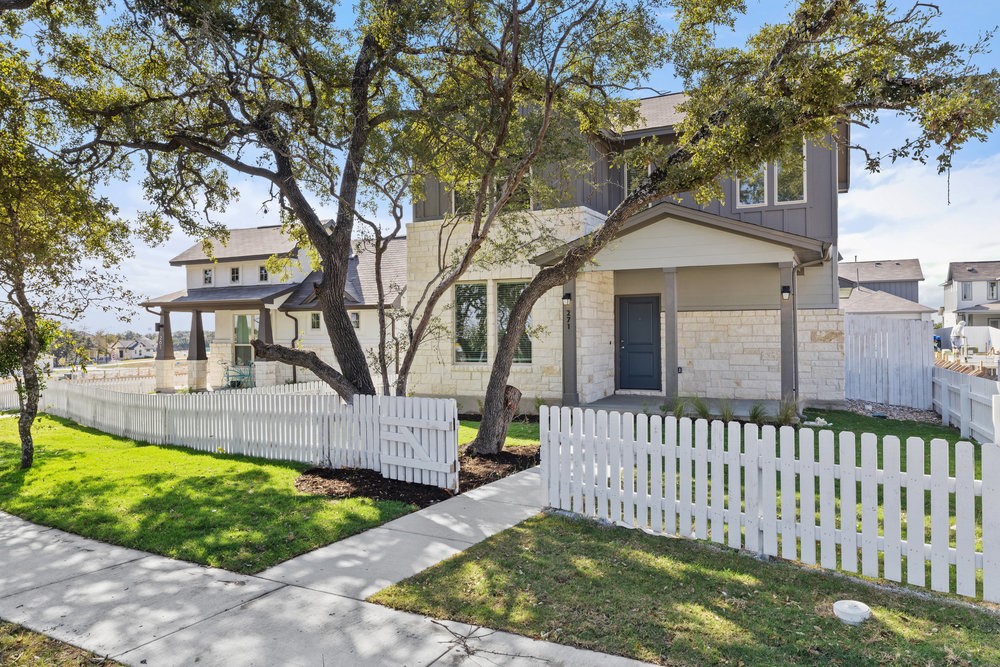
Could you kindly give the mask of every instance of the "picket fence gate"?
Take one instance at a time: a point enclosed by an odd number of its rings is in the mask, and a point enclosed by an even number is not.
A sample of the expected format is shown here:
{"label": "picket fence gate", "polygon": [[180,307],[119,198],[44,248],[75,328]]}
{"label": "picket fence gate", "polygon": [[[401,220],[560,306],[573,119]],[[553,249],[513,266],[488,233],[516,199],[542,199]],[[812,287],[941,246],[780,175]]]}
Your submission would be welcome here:
{"label": "picket fence gate", "polygon": [[962,437],[971,437],[982,443],[994,443],[999,441],[996,424],[1000,423],[1000,383],[990,379],[978,377],[941,368],[935,367],[933,371],[933,406],[935,411],[940,414],[944,425],[954,425],[960,429]]}
{"label": "picket fence gate", "polygon": [[214,392],[195,394],[144,394],[123,392],[96,386],[60,382],[47,385],[41,403],[41,410],[108,433],[155,444],[172,444],[203,451],[294,461],[337,468],[356,467],[372,469],[391,479],[426,484],[458,491],[458,417],[456,400],[448,399],[372,396],[355,396],[352,404],[347,404],[334,394]]}
{"label": "picket fence gate", "polygon": [[[955,477],[950,476],[951,448],[945,440],[930,441],[930,473],[925,469],[925,441],[907,437],[904,450],[898,437],[886,436],[880,445],[875,435],[801,429],[734,423],[542,406],[540,415],[543,477],[551,507],[659,534],[705,539],[739,549],[921,586],[927,586],[928,562],[931,590],[953,592],[977,597],[977,580],[981,575],[983,599],[1000,603],[1000,474],[1000,445],[982,446],[982,480],[974,479],[975,445],[960,441],[954,448]],[[925,510],[929,491],[929,543]],[[977,545],[977,527],[981,525],[981,547]],[[883,521],[879,522],[880,496]]]}
{"label": "picket fence gate", "polygon": [[845,319],[845,398],[931,410],[932,400],[932,374],[934,359],[931,321],[897,320],[874,316],[848,315]]}

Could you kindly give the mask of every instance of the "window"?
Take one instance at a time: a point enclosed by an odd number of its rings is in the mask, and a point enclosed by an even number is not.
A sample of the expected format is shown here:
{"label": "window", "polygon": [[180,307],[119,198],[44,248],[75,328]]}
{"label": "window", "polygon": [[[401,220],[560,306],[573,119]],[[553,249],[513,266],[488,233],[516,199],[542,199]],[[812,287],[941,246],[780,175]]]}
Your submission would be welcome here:
{"label": "window", "polygon": [[988,283],[988,300],[996,300],[1000,299],[1000,281],[995,281]]}
{"label": "window", "polygon": [[352,326],[356,329],[360,329],[360,314],[357,312],[350,312],[349,314]]}
{"label": "window", "polygon": [[[516,300],[528,283],[523,281],[516,283],[501,283],[497,285],[497,340],[499,341],[505,334],[510,315]],[[521,336],[518,342],[513,361],[517,363],[532,363],[532,342],[526,331]],[[528,323],[530,326],[530,317]]]}
{"label": "window", "polygon": [[203,285],[213,285],[213,269],[203,269]]}
{"label": "window", "polygon": [[268,282],[269,276],[266,266],[259,266],[259,282],[264,283]]}
{"label": "window", "polygon": [[775,165],[776,179],[776,201],[780,203],[801,202],[806,200],[805,183],[806,172],[805,151],[804,143],[801,148],[795,147]]}
{"label": "window", "polygon": [[482,363],[487,361],[487,287],[486,283],[456,284],[455,292],[455,361]]}
{"label": "window", "polygon": [[237,267],[232,267],[231,272],[230,279],[231,283],[240,283],[240,269]]}
{"label": "window", "polygon": [[739,193],[738,206],[753,206],[764,205],[766,202],[766,165],[761,165],[756,172],[738,180],[737,185]]}
{"label": "window", "polygon": [[234,316],[234,355],[233,359],[234,365],[241,366],[249,366],[253,361],[253,349],[249,342],[257,337],[258,321],[258,315],[243,314]]}
{"label": "window", "polygon": [[631,195],[649,174],[649,165],[636,165],[628,164],[625,170],[625,182],[626,196]]}
{"label": "window", "polygon": [[972,282],[961,282],[961,299],[965,301],[966,300],[972,300]]}
{"label": "window", "polygon": [[471,214],[474,210],[478,191],[472,189],[475,185],[471,183],[467,183],[462,185],[456,185],[452,195],[452,201],[453,211],[454,215]]}
{"label": "window", "polygon": [[310,319],[310,328],[313,330],[319,330],[321,326],[321,321],[319,313],[312,313]]}

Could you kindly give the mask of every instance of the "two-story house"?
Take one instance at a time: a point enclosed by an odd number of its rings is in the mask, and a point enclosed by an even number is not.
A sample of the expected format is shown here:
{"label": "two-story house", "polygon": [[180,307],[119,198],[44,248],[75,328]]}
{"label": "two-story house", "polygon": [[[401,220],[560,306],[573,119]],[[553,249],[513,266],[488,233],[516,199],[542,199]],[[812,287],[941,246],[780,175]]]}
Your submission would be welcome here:
{"label": "two-story house", "polygon": [[[794,396],[812,403],[836,403],[844,399],[843,328],[837,273],[837,194],[848,187],[847,161],[828,146],[804,143],[801,153],[762,167],[750,178],[724,182],[725,199],[699,208],[691,198],[665,200],[630,218],[618,236],[574,280],[544,296],[533,308],[531,330],[523,339],[509,381],[524,391],[523,409],[531,409],[538,399],[577,406],[620,395],[645,396],[654,407],[677,395],[772,401]],[[534,204],[525,214],[559,232],[565,244],[507,266],[470,269],[441,306],[440,313],[452,326],[450,339],[424,342],[409,383],[415,393],[455,396],[470,410],[485,391],[496,347],[513,300],[539,268],[557,260],[568,245],[580,243],[622,200],[636,175],[614,165],[613,155],[646,137],[672,141],[683,95],[677,94],[641,100],[643,123],[617,136],[592,139],[592,171],[565,187],[564,205],[540,211]],[[420,292],[438,267],[442,226],[451,224],[457,198],[448,184],[426,178],[424,200],[416,203],[408,230],[407,290]],[[461,239],[461,222],[452,236]]]}
{"label": "two-story house", "polygon": [[1000,261],[981,261],[979,262],[953,262],[949,264],[947,279],[942,285],[944,289],[944,310],[943,319],[945,327],[952,327],[962,320],[971,326],[989,326],[1000,329]]}
{"label": "two-story house", "polygon": [[[194,390],[231,386],[270,385],[316,379],[311,372],[276,362],[257,362],[250,342],[257,338],[315,352],[326,362],[335,363],[332,347],[315,296],[315,286],[321,279],[322,273],[310,270],[310,261],[305,252],[277,226],[231,229],[227,243],[215,243],[210,256],[201,244],[193,245],[169,262],[186,270],[186,289],[151,299],[142,305],[148,309],[159,309],[160,318],[157,360],[165,362],[174,359],[171,343],[172,313],[190,314],[191,343],[188,361],[188,386]],[[349,313],[363,347],[376,346],[379,334],[373,252],[362,245],[351,258],[345,295]],[[406,238],[391,241],[383,257],[382,267],[387,305],[401,307],[404,297]],[[173,389],[173,364],[157,364],[157,384],[160,391]],[[205,353],[203,314],[214,315],[215,335],[209,353]],[[277,274],[268,270],[267,260],[272,257],[289,258],[285,270]]]}

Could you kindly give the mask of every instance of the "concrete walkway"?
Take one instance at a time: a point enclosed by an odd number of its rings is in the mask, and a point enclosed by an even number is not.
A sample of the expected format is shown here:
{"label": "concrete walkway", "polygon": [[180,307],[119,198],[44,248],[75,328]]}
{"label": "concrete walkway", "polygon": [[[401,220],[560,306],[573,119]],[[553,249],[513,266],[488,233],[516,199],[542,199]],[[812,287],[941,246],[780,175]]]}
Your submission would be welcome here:
{"label": "concrete walkway", "polygon": [[365,598],[537,513],[544,505],[538,469],[515,475],[293,559],[251,577],[101,543],[0,514],[0,617],[129,665],[349,666],[358,665],[637,665],[632,661],[455,622],[436,620],[364,602]]}

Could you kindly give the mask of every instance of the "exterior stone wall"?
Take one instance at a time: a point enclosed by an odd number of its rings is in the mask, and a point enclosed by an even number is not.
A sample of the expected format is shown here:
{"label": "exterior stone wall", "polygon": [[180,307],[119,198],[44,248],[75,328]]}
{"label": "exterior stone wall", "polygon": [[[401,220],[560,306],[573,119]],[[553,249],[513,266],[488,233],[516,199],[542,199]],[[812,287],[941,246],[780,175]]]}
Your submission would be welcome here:
{"label": "exterior stone wall", "polygon": [[799,367],[799,378],[800,398],[807,402],[829,403],[843,401],[845,396],[844,335],[844,312],[836,309],[816,309],[814,310],[799,310],[798,315]]}
{"label": "exterior stone wall", "polygon": [[615,288],[613,271],[594,271],[579,274],[576,282],[577,342],[577,386],[580,402],[587,403],[615,394],[615,359],[617,348],[615,344]]}
{"label": "exterior stone wall", "polygon": [[746,311],[702,311],[678,313],[678,343],[679,363],[684,370],[679,377],[679,392],[681,396],[692,396],[735,399],[781,400],[781,377],[780,310],[750,310]]}

